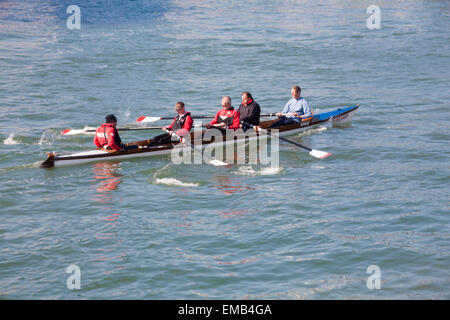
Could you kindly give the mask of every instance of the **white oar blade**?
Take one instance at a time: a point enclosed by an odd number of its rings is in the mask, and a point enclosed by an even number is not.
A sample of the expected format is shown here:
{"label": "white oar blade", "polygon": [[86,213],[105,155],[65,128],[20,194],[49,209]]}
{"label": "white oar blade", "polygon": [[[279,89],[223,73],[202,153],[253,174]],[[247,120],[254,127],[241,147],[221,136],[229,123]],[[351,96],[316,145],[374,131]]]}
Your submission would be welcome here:
{"label": "white oar blade", "polygon": [[143,116],[139,117],[136,121],[137,122],[146,123],[158,121],[162,119],[161,117],[150,117]]}
{"label": "white oar blade", "polygon": [[74,135],[86,133],[86,130],[82,129],[77,129],[75,130],[71,129],[67,129],[61,132],[62,135]]}
{"label": "white oar blade", "polygon": [[325,152],[324,151],[316,150],[313,149],[309,154],[314,157],[321,159],[323,159],[333,154]]}
{"label": "white oar blade", "polygon": [[228,164],[216,159],[212,160],[211,159],[210,164],[211,164],[215,166],[228,166]]}

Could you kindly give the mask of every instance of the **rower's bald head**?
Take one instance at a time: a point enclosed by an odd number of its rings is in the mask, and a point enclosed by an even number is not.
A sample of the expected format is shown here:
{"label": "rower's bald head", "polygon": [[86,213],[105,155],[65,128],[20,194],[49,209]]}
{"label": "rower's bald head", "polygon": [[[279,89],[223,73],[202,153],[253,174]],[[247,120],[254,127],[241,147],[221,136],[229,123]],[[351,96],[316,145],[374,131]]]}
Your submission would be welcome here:
{"label": "rower's bald head", "polygon": [[227,109],[231,107],[231,97],[229,96],[223,96],[222,99],[222,107],[223,107]]}

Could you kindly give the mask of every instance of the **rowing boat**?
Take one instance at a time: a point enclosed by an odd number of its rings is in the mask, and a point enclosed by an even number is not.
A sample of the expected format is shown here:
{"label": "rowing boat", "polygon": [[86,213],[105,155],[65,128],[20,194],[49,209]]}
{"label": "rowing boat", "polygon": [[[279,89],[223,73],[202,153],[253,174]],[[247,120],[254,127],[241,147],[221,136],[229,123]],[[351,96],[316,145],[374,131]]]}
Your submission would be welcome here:
{"label": "rowing boat", "polygon": [[[190,150],[183,143],[176,142],[154,147],[145,147],[151,140],[143,140],[135,142],[128,143],[127,146],[139,146],[135,149],[113,152],[101,149],[87,151],[64,155],[59,155],[55,153],[47,153],[47,159],[39,165],[43,168],[48,168],[56,166],[69,165],[105,160],[117,160],[171,154],[174,148],[184,148]],[[279,130],[279,136],[285,136],[295,134],[315,127],[328,121],[344,120],[354,112],[359,106],[359,104],[345,108],[340,108],[336,110],[318,114],[300,123],[286,125],[275,128]],[[260,128],[267,129],[275,120],[261,121]],[[203,147],[207,145],[214,147],[214,140],[204,141],[202,143]],[[222,141],[215,144],[226,144],[228,141]],[[191,138],[194,138],[193,133],[191,133]],[[234,140],[227,143],[234,143]]]}
{"label": "rowing boat", "polygon": [[[84,163],[103,160],[117,160],[171,154],[174,148],[183,148],[190,149],[182,143],[176,142],[154,147],[146,147],[150,140],[143,140],[126,144],[129,146],[138,146],[138,148],[121,151],[110,151],[99,149],[63,155],[59,155],[55,153],[47,153],[47,159],[39,165],[43,168],[48,168],[56,166],[79,164]],[[315,127],[328,121],[343,120],[353,113],[359,106],[359,104],[345,108],[340,108],[336,110],[318,114],[300,123],[286,125],[275,128],[279,130],[279,136],[285,136],[298,133]],[[266,130],[275,120],[262,121],[259,126]],[[201,142],[203,146],[209,145],[214,148],[214,140],[204,141]],[[219,142],[215,144],[227,144],[226,140]],[[191,133],[191,138],[194,138],[193,133]],[[234,143],[234,140],[227,143]]]}

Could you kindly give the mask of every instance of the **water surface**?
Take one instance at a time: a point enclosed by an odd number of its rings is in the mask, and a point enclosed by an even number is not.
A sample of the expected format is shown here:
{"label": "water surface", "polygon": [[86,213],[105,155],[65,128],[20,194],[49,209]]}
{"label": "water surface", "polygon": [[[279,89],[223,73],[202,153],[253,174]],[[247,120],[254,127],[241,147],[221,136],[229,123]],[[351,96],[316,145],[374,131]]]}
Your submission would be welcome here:
{"label": "water surface", "polygon": [[[107,1],[78,1],[82,13],[81,30],[68,30],[66,25],[68,1],[6,1],[0,1],[0,298],[11,299],[355,299],[448,299],[450,235],[448,224],[449,200],[449,25],[450,5],[448,1],[377,1],[381,9],[381,30],[368,30],[366,25],[368,1]],[[316,113],[361,103],[351,123],[325,126],[290,138],[300,143],[334,154],[321,161],[290,145],[280,145],[280,168],[275,170],[259,165],[219,168],[203,165],[173,165],[169,156],[113,162],[103,162],[45,170],[36,167],[48,151],[73,152],[92,149],[92,136],[61,137],[58,132],[67,128],[96,127],[109,112],[117,115],[121,126],[130,125],[141,115],[170,115],[175,102],[182,99],[194,114],[212,114],[219,108],[221,95],[230,95],[237,108],[242,90],[250,91],[265,112],[278,112],[290,97],[290,87],[297,83]],[[66,289],[66,268],[73,263],[81,268],[81,290]],[[366,285],[368,265],[378,265],[381,270],[381,290],[369,290]],[[160,132],[125,132],[121,139],[132,142]]]}

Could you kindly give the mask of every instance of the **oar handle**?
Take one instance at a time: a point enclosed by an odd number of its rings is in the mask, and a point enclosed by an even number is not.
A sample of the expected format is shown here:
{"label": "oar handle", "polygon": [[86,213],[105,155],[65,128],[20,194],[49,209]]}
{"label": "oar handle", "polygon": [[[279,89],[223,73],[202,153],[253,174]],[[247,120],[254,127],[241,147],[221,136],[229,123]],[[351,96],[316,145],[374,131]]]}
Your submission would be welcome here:
{"label": "oar handle", "polygon": [[[277,116],[277,113],[268,113],[264,114],[260,114],[260,117],[273,117]],[[281,113],[282,116],[295,117],[302,117],[302,115],[298,115],[296,116],[292,114],[294,113]]]}
{"label": "oar handle", "polygon": [[[68,129],[61,131],[61,134],[64,135],[72,135],[88,133],[97,131],[97,129]],[[126,127],[120,128],[115,128],[119,131],[127,131],[144,130],[148,130],[161,129],[161,127],[159,126],[155,126],[151,127],[133,128]]]}
{"label": "oar handle", "polygon": [[260,114],[260,117],[272,117],[276,116],[276,113],[263,113],[265,114]]}
{"label": "oar handle", "polygon": [[178,135],[174,132],[167,129],[163,130],[170,135],[181,141],[184,139]]}
{"label": "oar handle", "polygon": [[[198,119],[213,118],[216,116],[214,115],[209,116],[205,115],[201,115],[199,116],[192,116],[193,119]],[[172,120],[175,118],[173,117],[160,117],[160,120]]]}
{"label": "oar handle", "polygon": [[148,130],[161,129],[161,126],[148,126],[150,127],[134,128],[129,128],[125,127],[121,128],[117,128],[118,131],[133,131],[144,130]]}
{"label": "oar handle", "polygon": [[[159,117],[153,116],[155,117],[146,116],[142,116],[136,121],[140,122],[140,120],[139,119],[148,117],[149,118],[156,118],[151,120],[153,121],[162,120],[173,120],[174,117]],[[208,119],[213,118],[216,116],[214,115],[199,115],[197,116],[193,115],[192,118],[195,119]],[[265,114],[260,114],[260,117],[274,117],[278,114],[274,113],[263,113]],[[282,114],[285,115],[289,115],[287,114]],[[148,122],[150,121],[145,121]]]}

